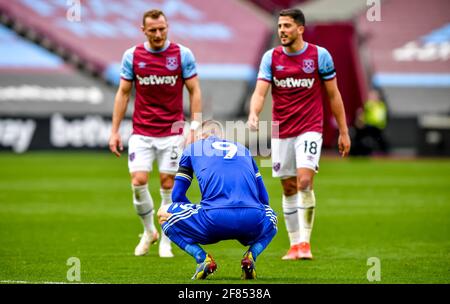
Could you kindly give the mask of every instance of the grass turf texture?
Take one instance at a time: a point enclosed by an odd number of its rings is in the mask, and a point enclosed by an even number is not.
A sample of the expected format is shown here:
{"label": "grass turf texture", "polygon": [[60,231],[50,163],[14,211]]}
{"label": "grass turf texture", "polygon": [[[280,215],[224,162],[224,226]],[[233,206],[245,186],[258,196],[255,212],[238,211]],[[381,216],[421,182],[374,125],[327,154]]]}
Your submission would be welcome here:
{"label": "grass turf texture", "polygon": [[[316,219],[312,239],[313,261],[284,261],[280,259],[289,247],[281,209],[281,189],[279,180],[272,178],[270,168],[260,168],[270,196],[271,204],[279,218],[278,234],[257,262],[258,283],[367,283],[368,257],[378,257],[381,262],[381,283],[450,283],[450,160],[411,160],[407,161],[360,159],[322,159],[320,172],[315,178],[315,191],[317,200]],[[20,155],[0,152],[0,282],[5,283],[17,281],[38,282],[66,282],[67,262],[68,257],[78,257],[81,262],[81,283],[200,283],[189,280],[195,269],[195,260],[174,246],[175,259],[160,259],[157,254],[157,246],[152,247],[148,256],[134,258],[133,253],[142,226],[134,211],[125,155],[118,159],[107,153],[34,153]],[[218,272],[203,284],[220,283],[240,283],[240,260],[245,249],[236,241],[227,241],[204,247],[218,262]],[[152,173],[150,184],[151,193],[158,208],[160,203],[157,175]],[[191,201],[199,201],[200,195],[195,182],[189,191]]]}

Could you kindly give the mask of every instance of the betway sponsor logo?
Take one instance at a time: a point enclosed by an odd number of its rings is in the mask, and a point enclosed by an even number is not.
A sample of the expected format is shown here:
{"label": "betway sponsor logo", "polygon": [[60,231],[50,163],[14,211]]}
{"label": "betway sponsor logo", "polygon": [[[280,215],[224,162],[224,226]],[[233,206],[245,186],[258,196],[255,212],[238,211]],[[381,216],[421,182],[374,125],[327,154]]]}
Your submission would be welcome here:
{"label": "betway sponsor logo", "polygon": [[146,77],[142,77],[138,75],[136,75],[140,85],[158,85],[167,84],[173,87],[176,83],[178,76],[159,76],[153,75]]}
{"label": "betway sponsor logo", "polygon": [[17,153],[21,153],[26,152],[33,138],[35,131],[36,127],[36,123],[34,120],[30,119],[25,120],[21,119],[0,119],[0,146],[11,147],[13,151]]}
{"label": "betway sponsor logo", "polygon": [[297,88],[302,87],[310,89],[313,85],[315,80],[314,78],[298,79],[293,78],[291,77],[283,79],[278,80],[275,76],[273,79],[275,84],[277,87],[288,88]]}
{"label": "betway sponsor logo", "polygon": [[[91,115],[81,119],[66,119],[60,114],[55,114],[51,117],[50,124],[50,142],[52,146],[59,148],[72,147],[81,148],[85,147],[92,148],[100,148],[108,146],[112,123],[109,119],[105,119],[100,116]],[[122,122],[119,130],[124,146],[127,146],[128,140],[132,131],[132,124],[131,120],[125,119]]]}

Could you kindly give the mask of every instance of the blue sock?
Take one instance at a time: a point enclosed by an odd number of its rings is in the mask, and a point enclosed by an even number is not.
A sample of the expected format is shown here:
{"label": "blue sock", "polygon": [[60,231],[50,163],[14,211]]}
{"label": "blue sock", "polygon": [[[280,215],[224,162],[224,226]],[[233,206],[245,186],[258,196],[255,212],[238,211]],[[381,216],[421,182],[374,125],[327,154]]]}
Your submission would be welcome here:
{"label": "blue sock", "polygon": [[272,233],[265,238],[260,240],[252,245],[250,246],[249,250],[252,254],[254,261],[256,261],[256,258],[261,254],[271,241],[275,235],[276,234],[276,230],[274,230],[273,233]]}
{"label": "blue sock", "polygon": [[175,233],[169,233],[172,231],[168,230],[170,231],[166,231],[170,234],[168,236],[172,242],[173,242],[180,248],[186,252],[194,258],[198,264],[203,262],[204,261],[206,257],[206,253],[199,245],[195,244],[189,244],[187,243],[180,237]]}
{"label": "blue sock", "polygon": [[188,244],[184,249],[187,253],[194,257],[197,263],[198,264],[202,263],[205,259],[206,257],[206,253],[199,245],[195,244]]}
{"label": "blue sock", "polygon": [[252,254],[254,260],[256,263],[257,255],[258,257],[265,248],[262,244],[258,242],[252,245],[249,250]]}

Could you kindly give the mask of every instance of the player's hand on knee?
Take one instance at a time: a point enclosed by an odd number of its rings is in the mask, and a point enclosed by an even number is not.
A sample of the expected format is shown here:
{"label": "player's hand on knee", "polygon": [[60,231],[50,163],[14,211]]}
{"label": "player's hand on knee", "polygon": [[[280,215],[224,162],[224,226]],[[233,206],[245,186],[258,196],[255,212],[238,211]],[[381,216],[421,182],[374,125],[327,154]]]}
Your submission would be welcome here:
{"label": "player's hand on knee", "polygon": [[158,220],[161,225],[169,219],[172,215],[172,213],[167,212],[167,208],[162,207],[160,208],[159,209],[157,213],[158,219]]}
{"label": "player's hand on knee", "polygon": [[116,155],[118,157],[120,157],[120,152],[123,151],[123,144],[119,133],[112,133],[110,137],[109,144],[110,151]]}

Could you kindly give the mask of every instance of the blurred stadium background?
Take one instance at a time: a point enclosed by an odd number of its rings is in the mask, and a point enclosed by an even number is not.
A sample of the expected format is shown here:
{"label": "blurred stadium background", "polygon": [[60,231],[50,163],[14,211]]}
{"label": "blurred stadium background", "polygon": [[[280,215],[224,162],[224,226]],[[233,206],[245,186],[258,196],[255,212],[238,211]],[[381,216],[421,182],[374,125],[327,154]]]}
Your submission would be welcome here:
{"label": "blurred stadium background", "polygon": [[[432,168],[436,170],[409,183],[407,190],[427,188],[438,203],[433,210],[439,231],[435,236],[437,244],[447,237],[445,247],[428,247],[434,252],[438,248],[440,256],[427,274],[431,281],[448,282],[449,250],[448,191],[449,179],[445,172],[448,168],[450,152],[450,3],[446,0],[381,0],[381,21],[368,21],[368,11],[371,7],[366,0],[207,0],[82,0],[80,20],[68,20],[68,9],[78,1],[55,0],[0,0],[0,147],[3,173],[0,200],[3,206],[0,219],[3,225],[2,257],[22,252],[19,245],[11,240],[24,232],[6,224],[15,204],[21,201],[21,178],[26,175],[28,181],[39,181],[46,169],[62,160],[53,151],[82,150],[107,151],[115,90],[118,83],[121,57],[126,49],[145,40],[139,28],[143,12],[151,8],[163,8],[170,22],[169,39],[192,49],[197,61],[203,96],[204,117],[227,121],[246,120],[249,103],[261,57],[266,50],[278,44],[276,29],[277,12],[282,8],[298,6],[305,12],[307,24],[305,40],[326,47],[332,54],[338,75],[338,83],[345,104],[348,123],[355,136],[357,119],[373,87],[379,88],[388,108],[388,121],[384,133],[390,146],[388,156],[427,157],[443,157],[436,163],[402,167],[394,162],[362,169],[335,169],[333,161],[326,163],[331,169],[331,175],[321,175],[324,181],[341,178],[341,172],[355,175],[354,181],[343,179],[357,189],[368,186],[361,180],[379,168],[395,168],[399,171],[387,171],[400,178],[415,175]],[[109,185],[99,185],[105,191],[118,187],[110,196],[124,199],[113,203],[126,216],[128,222],[137,224],[129,231],[136,231],[138,226],[129,198],[125,160],[121,160],[120,168],[110,170],[110,156],[95,154],[99,161],[88,161],[89,155],[68,153],[61,163],[76,171],[71,165],[70,157],[80,163],[89,164],[88,173],[93,187],[97,187],[96,181],[115,170],[115,180]],[[85,172],[69,173],[53,168],[46,182],[58,183],[59,173],[73,183],[72,192],[80,194],[69,200],[70,212],[91,212],[83,201],[83,191],[77,191]],[[336,154],[337,129],[325,102],[324,154]],[[325,207],[327,194],[331,208],[338,199],[347,199],[344,189],[335,184],[323,198]],[[13,264],[2,264],[3,275],[0,279],[19,278],[20,260],[14,260]],[[311,282],[347,282],[344,268],[341,276],[321,281],[311,267],[305,275]],[[278,181],[272,181],[268,169],[266,174],[273,200],[277,202],[280,195]],[[126,119],[121,130],[125,143],[131,131],[131,105]],[[271,100],[268,96],[261,120],[271,120]],[[48,185],[43,182],[34,184],[37,201]],[[371,188],[366,193],[367,202],[386,188]],[[408,222],[422,224],[420,217],[424,202],[416,203],[418,222]],[[91,197],[101,213],[102,197]],[[368,179],[374,184],[386,177],[379,171],[379,177]],[[52,236],[52,227],[35,223]],[[322,266],[324,275],[333,261],[328,259],[328,264]],[[50,191],[48,200],[59,199],[58,195]],[[368,220],[371,212],[376,212],[376,204],[367,210]],[[270,130],[261,130],[262,137],[270,137]],[[390,185],[391,191],[400,197],[395,184]],[[41,269],[29,278],[38,281]],[[37,204],[30,212],[44,212]],[[301,279],[299,274],[286,282],[296,282]],[[127,240],[131,249],[137,239]],[[72,242],[63,252],[76,248]],[[397,281],[408,282],[408,277],[404,275]],[[399,204],[394,214],[403,214]],[[125,278],[116,278],[118,282],[130,282]],[[105,268],[102,281],[108,281]],[[95,170],[94,166],[103,164],[102,169]],[[285,233],[282,221],[279,231]],[[392,238],[392,247],[399,242]],[[118,228],[111,223],[112,232]],[[42,258],[37,255],[28,261]],[[45,246],[53,246],[49,239]],[[280,205],[275,203],[280,216]],[[185,111],[189,102],[185,99]],[[386,194],[386,202],[392,197]],[[130,258],[129,265],[136,262]],[[409,234],[406,228],[403,237]],[[51,151],[33,153],[38,150]],[[412,265],[408,270],[414,272]],[[393,178],[389,182],[399,181]]]}
{"label": "blurred stadium background", "polygon": [[[169,38],[190,47],[196,56],[204,99],[204,117],[222,120],[245,120],[259,62],[264,51],[278,43],[276,32],[276,14],[280,8],[297,5],[304,10],[307,20],[306,40],[327,47],[333,55],[338,75],[338,83],[344,99],[349,126],[353,126],[358,112],[368,97],[368,91],[373,85],[381,89],[389,110],[388,122],[385,133],[393,154],[450,156],[450,47],[449,2],[444,0],[431,0],[426,3],[427,12],[423,11],[423,1],[382,0],[381,11],[382,21],[369,21],[366,14],[370,6],[364,0],[270,1],[255,0],[249,1],[230,0],[226,1],[177,0],[157,1],[131,0],[119,1],[82,1],[80,20],[68,20],[67,16],[71,1],[20,1],[0,1],[0,53],[0,149],[22,152],[38,149],[105,149],[107,142],[109,125],[121,57],[125,49],[144,40],[139,28],[142,12],[151,7],[159,7],[166,11],[171,25]],[[337,130],[326,104],[326,113],[324,142],[327,149],[335,147]],[[270,122],[270,95],[262,118]],[[130,134],[130,121],[123,126],[123,135]]]}

